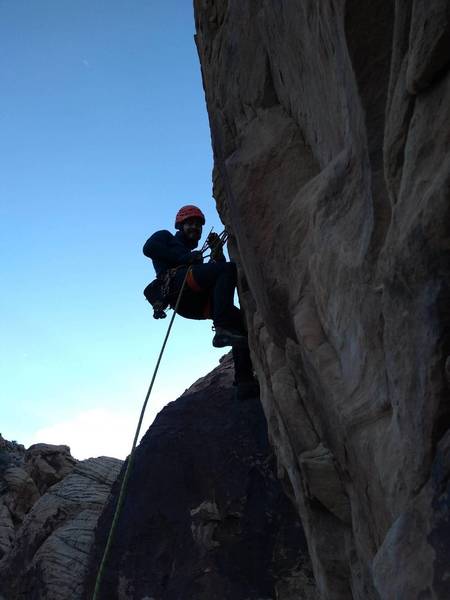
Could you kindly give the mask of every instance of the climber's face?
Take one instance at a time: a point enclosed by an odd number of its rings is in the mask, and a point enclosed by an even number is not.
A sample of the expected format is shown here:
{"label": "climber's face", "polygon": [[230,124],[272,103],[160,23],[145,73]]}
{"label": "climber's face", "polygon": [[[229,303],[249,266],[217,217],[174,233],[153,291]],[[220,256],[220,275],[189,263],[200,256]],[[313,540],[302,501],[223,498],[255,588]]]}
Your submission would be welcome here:
{"label": "climber's face", "polygon": [[186,238],[190,241],[198,243],[201,237],[202,233],[202,224],[201,220],[195,217],[187,219],[182,223],[183,232]]}

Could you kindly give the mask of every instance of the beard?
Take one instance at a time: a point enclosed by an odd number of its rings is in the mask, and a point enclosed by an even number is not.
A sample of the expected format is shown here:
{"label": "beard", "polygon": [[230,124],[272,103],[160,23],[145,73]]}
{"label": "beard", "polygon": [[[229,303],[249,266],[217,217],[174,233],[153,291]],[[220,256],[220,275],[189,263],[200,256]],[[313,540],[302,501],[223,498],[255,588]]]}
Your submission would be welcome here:
{"label": "beard", "polygon": [[189,229],[183,231],[184,236],[190,247],[193,248],[197,247],[199,241],[201,237],[201,231],[200,231],[196,229]]}

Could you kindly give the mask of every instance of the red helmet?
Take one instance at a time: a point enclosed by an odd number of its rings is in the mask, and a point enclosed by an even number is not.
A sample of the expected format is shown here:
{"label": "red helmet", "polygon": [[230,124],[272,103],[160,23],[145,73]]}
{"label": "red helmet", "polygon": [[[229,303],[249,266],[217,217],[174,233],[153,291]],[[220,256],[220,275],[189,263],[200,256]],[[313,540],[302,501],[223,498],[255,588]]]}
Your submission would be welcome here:
{"label": "red helmet", "polygon": [[175,228],[178,230],[184,221],[190,218],[199,218],[204,226],[205,222],[205,217],[201,210],[197,207],[193,205],[186,205],[181,208],[177,213],[175,221]]}

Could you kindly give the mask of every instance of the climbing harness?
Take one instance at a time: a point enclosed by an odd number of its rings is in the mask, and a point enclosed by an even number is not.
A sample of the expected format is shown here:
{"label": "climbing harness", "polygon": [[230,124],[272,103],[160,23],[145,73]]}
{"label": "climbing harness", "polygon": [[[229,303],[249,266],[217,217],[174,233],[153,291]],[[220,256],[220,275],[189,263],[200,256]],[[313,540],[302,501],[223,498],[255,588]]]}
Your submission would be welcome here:
{"label": "climbing harness", "polygon": [[171,282],[176,273],[180,267],[174,267],[176,268],[169,269],[160,277],[158,277],[149,284],[144,290],[144,296],[152,306],[154,311],[153,317],[156,319],[166,318],[167,315],[165,311],[169,307],[171,298],[170,288]]}
{"label": "climbing harness", "polygon": [[154,383],[167,342],[179,305],[189,272],[192,270],[189,266],[182,284],[166,334],[146,396],[143,404],[133,442],[127,465],[120,489],[119,495],[108,537],[103,555],[96,579],[92,600],[98,600],[102,580],[112,544],[115,531],[124,500],[126,488],[134,459],[135,451],[145,411]]}
{"label": "climbing harness", "polygon": [[[162,319],[167,317],[166,311],[172,303],[171,283],[177,272],[180,268],[184,268],[184,264],[177,267],[166,270],[161,276],[157,278],[147,285],[143,292],[146,299],[152,305],[153,311],[153,317],[156,319]],[[212,227],[207,238],[200,251],[202,255],[208,250],[210,250],[210,254],[203,257],[214,260],[218,257],[229,236],[225,230],[218,234],[217,239],[212,245],[208,243],[208,239],[214,229]],[[188,282],[189,287],[194,287],[192,273],[191,273]]]}
{"label": "climbing harness", "polygon": [[[96,577],[94,591],[92,600],[98,600],[102,581],[118,521],[124,501],[127,486],[131,470],[134,460],[135,452],[146,408],[156,377],[161,361],[185,287],[192,270],[190,265],[187,270],[177,297],[173,312],[156,365],[141,411],[131,450],[121,485],[118,499],[102,558]],[[154,301],[149,300],[146,293],[146,298],[152,303],[155,313],[159,309],[162,313],[169,306],[170,286],[171,277],[167,276],[161,281],[157,279],[147,286],[146,290],[152,286],[154,286],[148,294]],[[217,238],[221,241],[214,244],[214,248],[211,248],[206,240],[201,250],[202,254],[209,248],[212,252],[222,246],[228,238],[228,234],[224,231]],[[165,318],[166,315],[162,316],[154,316],[156,318]],[[156,281],[160,286],[157,291]],[[177,267],[168,271],[176,271]],[[159,302],[161,302],[159,308],[157,308]]]}

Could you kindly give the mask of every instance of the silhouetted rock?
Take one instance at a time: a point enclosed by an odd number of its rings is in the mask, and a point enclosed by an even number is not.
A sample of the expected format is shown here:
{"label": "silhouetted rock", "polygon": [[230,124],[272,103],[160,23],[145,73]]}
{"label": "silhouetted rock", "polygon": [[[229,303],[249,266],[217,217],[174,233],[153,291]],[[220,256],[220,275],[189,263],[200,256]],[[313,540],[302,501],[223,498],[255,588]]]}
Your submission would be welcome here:
{"label": "silhouetted rock", "polygon": [[[267,437],[265,419],[257,397],[240,404],[234,400],[231,363],[228,357],[216,370],[198,382],[180,398],[163,409],[142,440],[137,450],[100,595],[104,600],[148,598],[159,600],[249,600],[278,598],[282,600],[311,600],[317,598],[303,531],[292,507],[275,476],[275,467]],[[113,487],[114,502],[110,503],[100,519],[96,538],[94,562],[90,582],[91,590],[109,529],[119,489],[119,479]]]}

